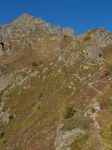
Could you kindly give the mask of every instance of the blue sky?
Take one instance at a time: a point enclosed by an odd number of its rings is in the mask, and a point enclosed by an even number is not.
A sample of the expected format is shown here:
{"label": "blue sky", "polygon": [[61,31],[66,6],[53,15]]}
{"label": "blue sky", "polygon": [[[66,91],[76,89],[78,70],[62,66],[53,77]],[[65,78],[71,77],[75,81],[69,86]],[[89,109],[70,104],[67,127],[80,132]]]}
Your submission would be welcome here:
{"label": "blue sky", "polygon": [[63,27],[72,27],[74,30],[76,34],[81,34],[85,32],[90,29],[98,28],[99,27],[103,27],[110,31],[112,31],[112,0],[1,0],[0,3],[0,24],[5,24],[10,22],[16,18],[23,13],[28,13],[32,15],[37,17],[41,17],[43,19],[47,22],[49,22],[54,25],[59,25]]}

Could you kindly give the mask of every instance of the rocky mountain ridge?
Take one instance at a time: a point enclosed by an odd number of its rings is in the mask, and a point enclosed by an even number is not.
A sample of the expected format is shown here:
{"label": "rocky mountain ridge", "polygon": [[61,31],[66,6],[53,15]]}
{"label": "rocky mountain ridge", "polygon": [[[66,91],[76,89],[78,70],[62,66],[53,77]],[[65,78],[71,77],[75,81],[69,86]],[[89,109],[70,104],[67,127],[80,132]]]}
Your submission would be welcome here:
{"label": "rocky mountain ridge", "polygon": [[102,28],[91,30],[82,35],[78,36],[74,34],[72,29],[68,28],[64,29],[60,27],[55,27],[50,24],[43,21],[42,19],[33,17],[27,14],[23,14],[11,23],[7,25],[1,26],[0,31],[0,149],[7,150],[83,150],[110,150],[112,145],[111,140],[112,130],[111,132],[112,95],[111,91],[112,85],[112,33],[109,32]]}

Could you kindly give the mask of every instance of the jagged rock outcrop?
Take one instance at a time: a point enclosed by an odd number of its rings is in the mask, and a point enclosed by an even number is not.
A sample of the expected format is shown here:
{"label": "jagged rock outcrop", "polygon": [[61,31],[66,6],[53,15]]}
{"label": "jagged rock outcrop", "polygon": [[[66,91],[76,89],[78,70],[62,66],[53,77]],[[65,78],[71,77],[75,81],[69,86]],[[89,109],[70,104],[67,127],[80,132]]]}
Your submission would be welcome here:
{"label": "jagged rock outcrop", "polygon": [[63,124],[60,124],[57,129],[57,133],[56,138],[54,144],[55,146],[55,150],[70,150],[70,148],[71,144],[75,141],[74,140],[80,137],[85,135],[86,134],[83,130],[79,129],[75,129],[68,131],[64,131],[62,130]]}
{"label": "jagged rock outcrop", "polygon": [[63,34],[70,36],[75,36],[73,29],[69,28],[64,28],[63,30]]}
{"label": "jagged rock outcrop", "polygon": [[89,58],[97,59],[101,59],[102,55],[103,55],[102,48],[106,47],[107,45],[111,45],[112,43],[112,33],[111,33],[107,31],[103,28],[98,28],[100,29],[92,30],[91,30],[86,33],[85,34],[80,36],[81,41],[85,43],[85,51],[86,51]]}

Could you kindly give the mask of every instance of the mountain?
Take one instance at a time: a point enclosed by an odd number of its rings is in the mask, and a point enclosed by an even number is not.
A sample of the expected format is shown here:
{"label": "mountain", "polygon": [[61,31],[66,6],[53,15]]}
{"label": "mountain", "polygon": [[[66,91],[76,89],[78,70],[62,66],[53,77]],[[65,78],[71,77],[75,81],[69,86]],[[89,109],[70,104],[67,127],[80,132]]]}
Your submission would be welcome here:
{"label": "mountain", "polygon": [[103,28],[96,29],[87,31],[85,34],[79,36],[74,33],[73,29],[69,28],[63,28],[51,25],[51,24],[27,14],[23,14],[11,23],[0,27],[0,149],[3,150],[111,150],[112,144],[112,67],[112,33],[107,31]]}

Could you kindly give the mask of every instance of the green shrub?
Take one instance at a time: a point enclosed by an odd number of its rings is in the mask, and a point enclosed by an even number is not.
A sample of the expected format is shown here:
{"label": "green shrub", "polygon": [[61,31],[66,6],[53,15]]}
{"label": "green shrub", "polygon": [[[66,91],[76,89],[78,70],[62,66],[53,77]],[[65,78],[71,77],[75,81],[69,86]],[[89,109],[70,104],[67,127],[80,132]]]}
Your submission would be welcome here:
{"label": "green shrub", "polygon": [[73,108],[73,107],[68,106],[66,109],[65,113],[64,114],[64,118],[66,119],[70,118],[74,115],[75,111]]}
{"label": "green shrub", "polygon": [[37,62],[32,62],[32,66],[36,67],[37,66],[38,66]]}
{"label": "green shrub", "polygon": [[1,139],[4,135],[5,134],[4,131],[1,131],[0,133],[0,137]]}
{"label": "green shrub", "polygon": [[14,117],[14,115],[12,114],[11,115],[10,113],[9,118],[11,121]]}
{"label": "green shrub", "polygon": [[43,60],[41,60],[37,62],[32,62],[32,66],[37,67],[35,66],[39,66],[43,64]]}
{"label": "green shrub", "polygon": [[92,113],[95,113],[96,112],[95,108],[92,107],[91,110]]}
{"label": "green shrub", "polygon": [[42,92],[41,94],[40,92],[38,97],[41,98],[43,96]]}

